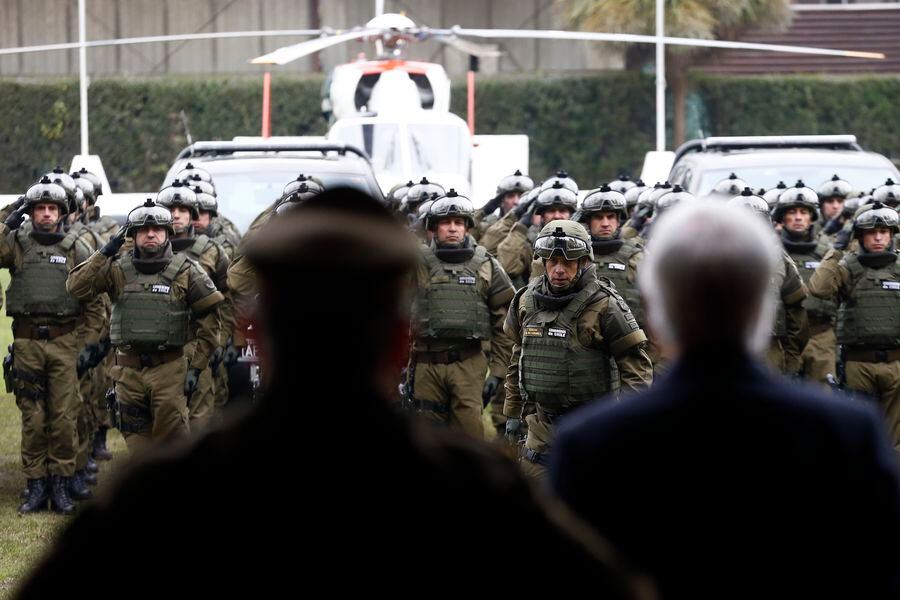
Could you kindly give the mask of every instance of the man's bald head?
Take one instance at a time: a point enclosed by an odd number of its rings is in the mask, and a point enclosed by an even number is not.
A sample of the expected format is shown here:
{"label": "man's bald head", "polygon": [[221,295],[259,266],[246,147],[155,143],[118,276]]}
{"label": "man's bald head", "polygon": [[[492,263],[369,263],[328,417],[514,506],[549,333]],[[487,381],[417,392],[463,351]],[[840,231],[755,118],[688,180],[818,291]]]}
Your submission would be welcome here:
{"label": "man's bald head", "polygon": [[780,253],[772,230],[748,211],[714,202],[706,202],[675,208],[658,221],[639,273],[639,284],[647,304],[651,329],[676,355],[696,348],[741,347],[753,352],[761,351],[770,335],[774,303],[770,285]]}

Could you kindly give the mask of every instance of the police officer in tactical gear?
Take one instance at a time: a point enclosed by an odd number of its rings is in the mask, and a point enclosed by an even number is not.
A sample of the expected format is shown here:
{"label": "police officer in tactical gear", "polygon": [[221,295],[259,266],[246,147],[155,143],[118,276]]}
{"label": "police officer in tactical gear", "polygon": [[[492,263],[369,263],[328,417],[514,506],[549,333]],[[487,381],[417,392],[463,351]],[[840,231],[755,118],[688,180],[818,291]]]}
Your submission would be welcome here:
{"label": "police officer in tactical gear", "polygon": [[[219,314],[218,307],[224,297],[203,269],[184,253],[174,254],[170,239],[175,233],[170,211],[148,199],[145,204],[131,211],[123,228],[106,245],[71,272],[67,282],[68,291],[78,299],[89,299],[108,293],[113,303],[109,335],[116,351],[113,373],[119,427],[130,449],[138,449],[149,441],[188,432],[188,400],[196,391],[200,378],[218,344]],[[126,237],[134,239],[134,247],[130,252],[118,254]],[[185,346],[193,336],[196,340],[193,352],[185,356]]]}
{"label": "police officer in tactical gear", "polygon": [[822,183],[819,187],[817,191],[819,199],[819,209],[823,222],[828,222],[829,220],[839,216],[843,210],[843,205],[846,200],[852,193],[852,187],[848,182],[843,180],[835,173],[831,179]]}
{"label": "police officer in tactical gear", "polygon": [[[114,356],[110,351],[111,345],[109,338],[109,319],[111,315],[111,302],[106,294],[101,296],[107,316],[99,347],[86,364],[90,370],[89,375],[82,379],[82,383],[90,378],[92,388],[90,394],[96,428],[93,440],[93,457],[97,460],[112,460],[112,455],[107,448],[106,442],[107,432],[113,425],[107,408],[106,393],[112,386],[110,372],[114,364]],[[82,219],[89,228],[98,235],[97,249],[108,242],[120,229],[119,223],[112,217],[101,213],[100,207],[96,204],[103,191],[102,182],[97,175],[83,167],[69,175],[82,190],[85,198]],[[93,184],[93,194],[89,193],[85,183]]]}
{"label": "police officer in tactical gear", "polygon": [[608,279],[598,277],[589,235],[581,224],[566,220],[554,220],[544,226],[534,244],[534,252],[545,264],[545,274],[530,281],[527,286],[517,292],[510,305],[504,328],[514,344],[505,383],[506,393],[507,437],[515,441],[519,434],[525,401],[536,403],[537,413],[526,416],[528,428],[522,465],[525,472],[538,479],[545,476],[555,424],[562,415],[582,404],[608,395],[613,396],[622,388],[636,390],[652,384],[652,364],[644,348],[646,338],[626,303]]}
{"label": "police officer in tactical gear", "polygon": [[782,193],[787,190],[787,186],[783,181],[779,181],[775,187],[769,189],[762,196],[767,203],[771,211],[775,209],[779,198]]}
{"label": "police officer in tactical gear", "polygon": [[640,178],[635,182],[635,186],[628,189],[627,191],[623,192],[626,201],[627,211],[627,216],[630,217],[637,205],[639,197],[647,188],[646,184]]}
{"label": "police officer in tactical gear", "polygon": [[422,202],[429,200],[434,200],[442,196],[446,193],[442,186],[434,182],[429,181],[425,176],[418,183],[410,187],[401,205],[401,212],[406,215],[409,221],[413,221],[418,213],[418,209]]}
{"label": "police officer in tactical gear", "polygon": [[612,190],[618,192],[624,195],[628,190],[637,186],[635,182],[631,181],[627,174],[620,174],[617,179],[611,181],[606,185]]}
{"label": "police officer in tactical gear", "polygon": [[[78,432],[77,423],[82,407],[76,375],[76,358],[83,344],[97,343],[105,315],[99,301],[91,299],[81,302],[66,291],[66,279],[71,269],[90,255],[91,251],[74,232],[65,233],[63,225],[70,203],[65,189],[45,177],[13,205],[0,229],[0,266],[10,269],[11,281],[6,293],[6,311],[13,319],[13,385],[17,404],[22,414],[22,463],[27,482],[27,496],[18,511],[28,513],[45,509],[49,498],[52,510],[66,514],[73,512],[72,493],[78,501],[91,497],[84,480],[84,463],[77,465]],[[26,214],[30,217],[29,227],[22,226]]]}
{"label": "police officer in tactical gear", "polygon": [[[817,235],[813,224],[818,220],[820,206],[829,211],[833,208],[832,204],[822,203],[815,192],[798,181],[796,185],[782,193],[773,212],[773,219],[781,224],[780,236],[783,247],[796,267],[806,285],[822,260],[831,249],[831,243],[826,235]],[[803,302],[809,325],[809,339],[802,351],[800,372],[808,379],[827,385],[827,375],[835,373],[837,355],[834,328],[837,305],[833,300],[825,300],[809,295]],[[838,185],[833,185],[826,191],[833,194]],[[828,184],[844,183],[835,179]]]}
{"label": "police officer in tactical gear", "polygon": [[[230,261],[225,249],[205,234],[196,234],[193,228],[193,221],[199,219],[199,203],[195,192],[177,181],[160,192],[155,203],[168,209],[172,214],[174,234],[170,240],[172,251],[175,255],[183,253],[202,267],[224,298],[218,307],[220,320],[217,345],[210,360],[210,366],[201,373],[197,388],[189,401],[191,429],[197,429],[207,424],[212,417],[215,406],[215,393],[213,387],[213,372],[217,371],[224,356],[227,339],[232,333],[235,319],[231,297],[227,283],[227,274]],[[184,349],[186,355],[192,355],[196,341],[193,336]],[[196,189],[203,189],[198,185]]]}
{"label": "police officer in tactical gear", "polygon": [[827,253],[808,283],[811,293],[824,300],[838,300],[836,333],[837,341],[842,347],[846,388],[863,393],[877,400],[885,414],[895,449],[900,453],[900,309],[900,260],[892,238],[900,229],[897,211],[876,201],[862,208],[853,222],[852,235],[859,243],[858,251],[847,251],[851,231],[841,231],[832,250]]}
{"label": "police officer in tactical gear", "polygon": [[420,246],[421,258],[414,275],[417,292],[413,307],[414,335],[410,385],[415,405],[427,417],[460,429],[480,438],[483,434],[482,411],[501,384],[510,356],[511,342],[502,329],[507,307],[515,292],[508,277],[498,262],[472,240],[467,231],[474,225],[474,209],[471,202],[451,189],[444,197],[434,201],[426,224],[433,234],[432,244]]}
{"label": "police officer in tactical gear", "polygon": [[577,186],[573,180],[567,177],[556,177],[543,183],[540,192],[531,207],[497,247],[497,258],[510,277],[517,290],[524,287],[530,279],[543,274],[543,263],[539,260],[535,260],[532,245],[540,230],[538,226],[531,225],[531,212],[539,216],[542,225],[554,220],[566,220],[571,218],[577,209]]}
{"label": "police officer in tactical gear", "polygon": [[[637,284],[637,274],[638,266],[644,257],[644,247],[639,238],[622,239],[621,227],[627,220],[627,202],[624,195],[613,190],[608,186],[604,186],[586,195],[578,213],[578,220],[589,232],[593,254],[598,276],[608,278],[614,285],[618,293],[624,298],[641,329],[647,334],[640,291]],[[648,339],[647,351],[652,361],[655,373],[659,373],[662,362],[661,350]]]}
{"label": "police officer in tactical gear", "polygon": [[[240,242],[242,237],[238,228],[224,215],[217,211],[213,218],[211,224],[213,231],[206,234],[214,238],[224,235],[232,246],[236,248]],[[193,187],[199,179],[212,188],[212,192],[205,185],[201,185],[205,193],[210,193],[215,196],[215,185],[210,173],[204,169],[196,166],[189,162],[182,170],[177,173],[175,180],[180,180],[188,183],[189,187]]]}
{"label": "police officer in tactical gear", "polygon": [[738,177],[735,173],[731,173],[728,177],[716,183],[710,193],[711,196],[718,196],[730,199],[740,194],[744,188],[749,187],[749,184]]}
{"label": "police officer in tactical gear", "polygon": [[475,219],[476,227],[473,233],[479,241],[490,226],[498,221],[518,204],[520,199],[534,188],[534,181],[517,169],[513,174],[505,177],[499,182],[495,196],[481,208],[475,211]]}

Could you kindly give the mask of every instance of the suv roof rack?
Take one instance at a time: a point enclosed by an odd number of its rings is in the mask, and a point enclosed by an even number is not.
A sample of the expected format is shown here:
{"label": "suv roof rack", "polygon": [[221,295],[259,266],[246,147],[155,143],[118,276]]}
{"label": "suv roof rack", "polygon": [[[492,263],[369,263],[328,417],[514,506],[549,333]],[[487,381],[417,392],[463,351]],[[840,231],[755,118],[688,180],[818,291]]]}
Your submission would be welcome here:
{"label": "suv roof rack", "polygon": [[200,156],[210,156],[229,155],[238,152],[259,152],[263,153],[296,152],[307,152],[320,153],[324,156],[331,152],[335,152],[344,157],[348,153],[357,155],[368,162],[370,157],[362,150],[353,145],[333,142],[323,142],[251,141],[201,141],[186,147],[178,154],[177,159],[182,159]]}
{"label": "suv roof rack", "polygon": [[675,161],[692,152],[704,152],[709,150],[722,151],[751,148],[825,148],[833,150],[847,150],[862,151],[854,135],[788,135],[786,136],[741,136],[711,137],[691,140],[683,144],[676,150]]}

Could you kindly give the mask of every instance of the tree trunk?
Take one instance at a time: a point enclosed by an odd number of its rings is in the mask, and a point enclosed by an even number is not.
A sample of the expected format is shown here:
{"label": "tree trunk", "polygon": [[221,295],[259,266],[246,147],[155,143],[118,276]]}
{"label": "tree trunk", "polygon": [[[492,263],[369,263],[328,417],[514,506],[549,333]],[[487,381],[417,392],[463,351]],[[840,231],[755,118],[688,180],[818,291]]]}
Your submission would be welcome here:
{"label": "tree trunk", "polygon": [[686,100],[688,89],[687,70],[688,66],[687,61],[678,58],[669,61],[667,72],[669,84],[671,85],[673,102],[673,150],[685,141],[686,137]]}

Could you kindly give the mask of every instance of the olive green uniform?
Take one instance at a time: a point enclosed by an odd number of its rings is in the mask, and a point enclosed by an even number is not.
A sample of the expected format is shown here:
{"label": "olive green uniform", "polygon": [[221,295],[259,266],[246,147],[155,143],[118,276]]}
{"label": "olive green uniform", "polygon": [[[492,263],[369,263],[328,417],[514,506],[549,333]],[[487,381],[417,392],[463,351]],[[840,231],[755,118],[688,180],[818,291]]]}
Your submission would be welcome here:
{"label": "olive green uniform", "polygon": [[809,287],[812,294],[823,299],[838,299],[836,335],[838,344],[844,346],[846,388],[867,394],[878,401],[884,414],[896,449],[900,453],[900,309],[900,258],[895,251],[873,254],[841,251],[835,249],[828,252],[810,280]]}
{"label": "olive green uniform", "polygon": [[[201,234],[195,237],[171,239],[173,253],[184,252],[192,260],[201,266],[225,298],[219,305],[219,326],[217,330],[217,347],[223,347],[232,330],[234,313],[232,307],[231,297],[227,284],[227,272],[229,260],[225,249],[209,237]],[[189,403],[190,426],[193,431],[208,424],[213,417],[216,404],[216,397],[213,374],[211,368],[205,368],[201,374],[197,389],[192,396]],[[191,338],[185,346],[185,356],[191,356],[195,349],[196,339],[192,330]]]}
{"label": "olive green uniform", "polygon": [[771,284],[776,300],[776,308],[771,341],[767,357],[770,364],[780,372],[791,375],[799,374],[803,366],[802,353],[809,339],[809,323],[803,303],[809,294],[793,260],[786,252],[782,251],[782,258],[778,263]]}
{"label": "olive green uniform", "polygon": [[[101,424],[102,418],[96,406],[97,389],[102,383],[98,367],[84,374],[79,380],[79,391],[82,402],[77,423],[78,441],[78,449],[76,461],[76,470],[84,470],[93,449],[94,433]],[[75,234],[89,249],[88,256],[102,246],[104,242],[99,234],[80,220],[76,220],[69,227],[69,232]],[[99,300],[103,308],[103,316],[107,317],[106,308],[108,298],[103,297]],[[79,350],[85,346],[89,341],[83,337],[78,340]],[[101,339],[103,333],[102,329],[96,338]],[[99,395],[105,396],[105,391]],[[103,413],[107,412],[104,407]]]}
{"label": "olive green uniform", "polygon": [[501,265],[508,274],[516,289],[520,289],[526,285],[530,279],[543,274],[543,262],[534,259],[533,243],[540,229],[536,227],[526,228],[521,222],[516,222],[505,238],[497,246],[497,258]]}
{"label": "olive green uniform", "polygon": [[[802,366],[801,371],[805,378],[828,385],[827,374],[836,375],[836,340],[834,327],[837,305],[833,299],[825,300],[809,294],[803,303],[809,321],[810,337],[801,355]],[[783,230],[781,235],[784,248],[795,264],[804,282],[807,286],[810,279],[831,247],[828,237],[822,234],[815,236],[813,230],[802,240],[796,240]]]}
{"label": "olive green uniform", "polygon": [[22,416],[21,454],[24,473],[28,479],[40,479],[49,474],[69,477],[85,464],[77,465],[78,434],[77,429],[82,406],[75,366],[82,343],[97,342],[104,316],[99,300],[91,299],[81,302],[66,292],[66,279],[70,270],[90,255],[90,250],[75,233],[61,234],[36,233],[28,227],[13,231],[0,224],[0,266],[11,270],[12,278],[6,293],[7,312],[13,319],[15,397]]}
{"label": "olive green uniform", "polygon": [[446,253],[435,246],[421,246],[421,260],[415,274],[418,293],[413,307],[415,335],[412,354],[413,372],[413,392],[416,406],[426,417],[452,425],[477,437],[483,437],[483,410],[482,393],[486,375],[503,378],[510,355],[511,342],[502,329],[507,307],[514,293],[509,279],[497,261],[467,236],[463,248]]}
{"label": "olive green uniform", "polygon": [[[235,231],[230,231],[224,227],[218,217],[214,217],[205,233],[223,248],[229,263],[234,260],[241,238]],[[217,408],[223,408],[227,403],[229,398],[228,379],[227,367],[223,364],[213,373],[215,402]],[[234,329],[236,318],[233,299],[229,293],[226,297],[227,302],[222,306],[221,315],[223,324],[222,333],[224,337],[223,341],[227,341],[229,337],[234,340]]]}
{"label": "olive green uniform", "polygon": [[535,402],[537,412],[526,417],[528,428],[522,465],[526,473],[537,478],[545,477],[555,422],[560,416],[582,404],[605,396],[613,398],[620,389],[638,390],[652,385],[653,372],[651,361],[644,348],[646,338],[625,301],[607,280],[598,278],[596,265],[590,265],[568,296],[556,296],[550,293],[546,277],[533,279],[526,288],[518,291],[510,306],[504,328],[514,343],[505,383],[506,395],[504,411],[508,418],[522,418],[525,401]]}
{"label": "olive green uniform", "polygon": [[[644,246],[640,237],[623,238],[620,233],[618,237],[607,240],[601,240],[592,237],[592,244],[594,255],[594,262],[597,266],[599,276],[608,278],[626,301],[636,321],[647,336],[648,332],[641,295],[637,282],[637,269],[644,256]],[[655,378],[665,372],[665,365],[659,346],[648,337],[646,351],[652,360]]]}
{"label": "olive green uniform", "polygon": [[[206,370],[210,356],[217,343],[218,305],[224,298],[201,268],[183,254],[173,256],[168,247],[162,258],[152,261],[135,260],[133,252],[110,259],[98,252],[71,272],[67,288],[76,298],[89,299],[107,292],[113,303],[110,338],[116,349],[116,365],[112,371],[119,409],[119,427],[131,449],[139,448],[151,440],[188,432],[187,402],[183,390],[187,367]],[[188,340],[191,315],[195,323],[196,346],[191,355],[184,359],[184,346]]]}

